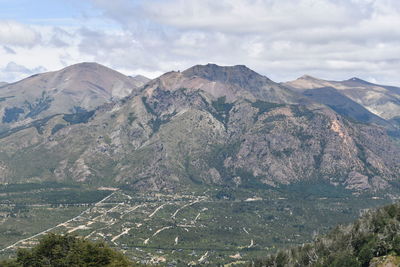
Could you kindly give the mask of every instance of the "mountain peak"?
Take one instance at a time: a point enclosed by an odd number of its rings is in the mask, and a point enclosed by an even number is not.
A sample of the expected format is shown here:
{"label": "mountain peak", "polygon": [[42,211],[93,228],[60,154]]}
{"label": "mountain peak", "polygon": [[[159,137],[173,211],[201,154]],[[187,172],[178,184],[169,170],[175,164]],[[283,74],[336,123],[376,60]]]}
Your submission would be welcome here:
{"label": "mountain peak", "polygon": [[151,80],[147,77],[145,76],[138,74],[140,75],[136,75],[132,77],[132,78],[144,80]]}
{"label": "mountain peak", "polygon": [[98,63],[94,62],[80,62],[82,63],[77,63],[66,67],[63,69],[61,70],[79,70],[86,69],[84,70],[102,69],[111,69],[107,67]]}
{"label": "mountain peak", "polygon": [[302,76],[297,79],[298,80],[307,80],[311,81],[316,80],[321,80],[310,75],[305,74],[305,75]]}
{"label": "mountain peak", "polygon": [[170,72],[165,74],[149,83],[147,91],[150,96],[156,88],[167,90],[176,90],[182,88],[197,90],[201,90],[208,93],[214,97],[225,97],[229,101],[233,101],[239,98],[257,99],[277,103],[294,103],[298,100],[298,96],[288,89],[272,81],[268,78],[250,69],[244,65],[225,66],[221,66],[211,63],[204,65],[196,65],[181,72]]}
{"label": "mountain peak", "polygon": [[140,87],[149,82],[151,79],[148,78],[142,75],[137,75],[133,76],[129,76],[131,80],[135,85],[135,86]]}
{"label": "mountain peak", "polygon": [[116,71],[97,63],[87,62],[72,65],[59,70],[33,75],[20,81],[2,86],[0,98],[7,96],[14,96],[1,101],[1,108],[10,107],[14,107],[21,111],[17,116],[7,118],[3,116],[2,122],[7,123],[6,127],[11,127],[13,123],[18,123],[28,118],[33,119],[40,119],[57,114],[67,114],[73,111],[77,107],[88,110],[92,110],[117,98],[122,98],[130,94],[135,90],[142,86],[143,82],[132,79]]}
{"label": "mountain peak", "polygon": [[218,73],[226,72],[224,73],[233,72],[250,72],[255,73],[255,72],[244,65],[225,66],[221,66],[213,63],[209,63],[205,65],[196,65],[184,71],[183,72],[183,73],[192,74],[201,74],[213,72],[214,73]]}
{"label": "mountain peak", "polygon": [[188,77],[199,77],[211,81],[228,82],[236,84],[244,88],[249,80],[260,79],[271,81],[266,77],[261,75],[250,69],[244,65],[225,66],[221,66],[214,64],[210,63],[206,65],[196,65],[182,72],[183,76]]}
{"label": "mountain peak", "polygon": [[347,80],[344,81],[347,82],[353,82],[365,84],[371,84],[370,82],[363,80],[357,77],[353,77]]}

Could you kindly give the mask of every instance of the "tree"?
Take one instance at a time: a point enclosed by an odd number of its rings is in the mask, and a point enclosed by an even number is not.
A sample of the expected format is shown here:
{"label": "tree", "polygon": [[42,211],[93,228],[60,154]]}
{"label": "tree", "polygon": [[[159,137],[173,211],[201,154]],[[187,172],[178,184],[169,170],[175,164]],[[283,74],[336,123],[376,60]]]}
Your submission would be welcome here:
{"label": "tree", "polygon": [[66,235],[48,234],[40,240],[38,245],[30,249],[18,249],[16,258],[6,261],[0,262],[0,266],[11,267],[127,267],[140,266],[137,264],[133,264],[125,255],[110,248],[103,242],[93,242],[71,235]]}

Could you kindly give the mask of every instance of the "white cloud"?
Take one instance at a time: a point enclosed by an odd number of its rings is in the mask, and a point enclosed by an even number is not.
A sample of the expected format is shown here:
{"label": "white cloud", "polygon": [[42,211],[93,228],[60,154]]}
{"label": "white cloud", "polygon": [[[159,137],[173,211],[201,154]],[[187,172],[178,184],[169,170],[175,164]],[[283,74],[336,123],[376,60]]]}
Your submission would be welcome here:
{"label": "white cloud", "polygon": [[[16,38],[24,34],[2,33],[0,25],[0,56],[3,62],[15,62],[31,69],[40,64],[51,70],[82,61],[95,61],[128,74],[146,74],[152,77],[166,71],[184,69],[196,64],[204,64],[209,62],[225,65],[244,64],[276,81],[293,79],[306,73],[311,75],[329,79],[345,79],[355,76],[384,83],[400,85],[398,73],[400,58],[400,1],[393,0],[208,0],[91,0],[92,6],[90,12],[83,10],[84,15],[65,26],[57,24],[58,27],[16,24],[19,32],[26,30],[32,33],[26,34],[27,40]],[[15,54],[7,53],[5,47],[11,49]]]}
{"label": "white cloud", "polygon": [[41,40],[41,35],[29,26],[13,21],[0,21],[0,44],[4,45],[8,45],[23,46],[31,47],[37,44]]}

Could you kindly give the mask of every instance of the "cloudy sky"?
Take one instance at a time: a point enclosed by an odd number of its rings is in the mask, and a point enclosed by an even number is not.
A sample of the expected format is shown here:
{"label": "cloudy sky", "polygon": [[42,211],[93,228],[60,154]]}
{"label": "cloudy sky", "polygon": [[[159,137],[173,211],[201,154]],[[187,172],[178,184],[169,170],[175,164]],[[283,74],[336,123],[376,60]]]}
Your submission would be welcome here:
{"label": "cloudy sky", "polygon": [[0,81],[12,82],[37,72],[56,70],[75,63],[86,61],[94,61],[130,75],[142,74],[152,78],[171,70],[183,70],[195,64],[215,63],[222,65],[244,64],[276,81],[291,80],[306,74],[326,79],[343,80],[354,76],[378,83],[400,85],[400,1],[394,0],[163,0],[0,0]]}

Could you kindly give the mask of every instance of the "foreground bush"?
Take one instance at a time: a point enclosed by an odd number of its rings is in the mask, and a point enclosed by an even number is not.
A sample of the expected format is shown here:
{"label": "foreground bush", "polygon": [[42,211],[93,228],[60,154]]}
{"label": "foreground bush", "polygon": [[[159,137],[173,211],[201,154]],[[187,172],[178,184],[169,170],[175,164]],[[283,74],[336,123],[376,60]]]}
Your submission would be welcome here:
{"label": "foreground bush", "polygon": [[19,249],[16,258],[6,261],[0,262],[0,266],[9,267],[104,267],[124,267],[139,266],[134,264],[125,256],[121,253],[109,248],[106,244],[98,242],[96,243],[73,236],[67,235],[48,234],[40,240],[39,244],[31,249]]}

